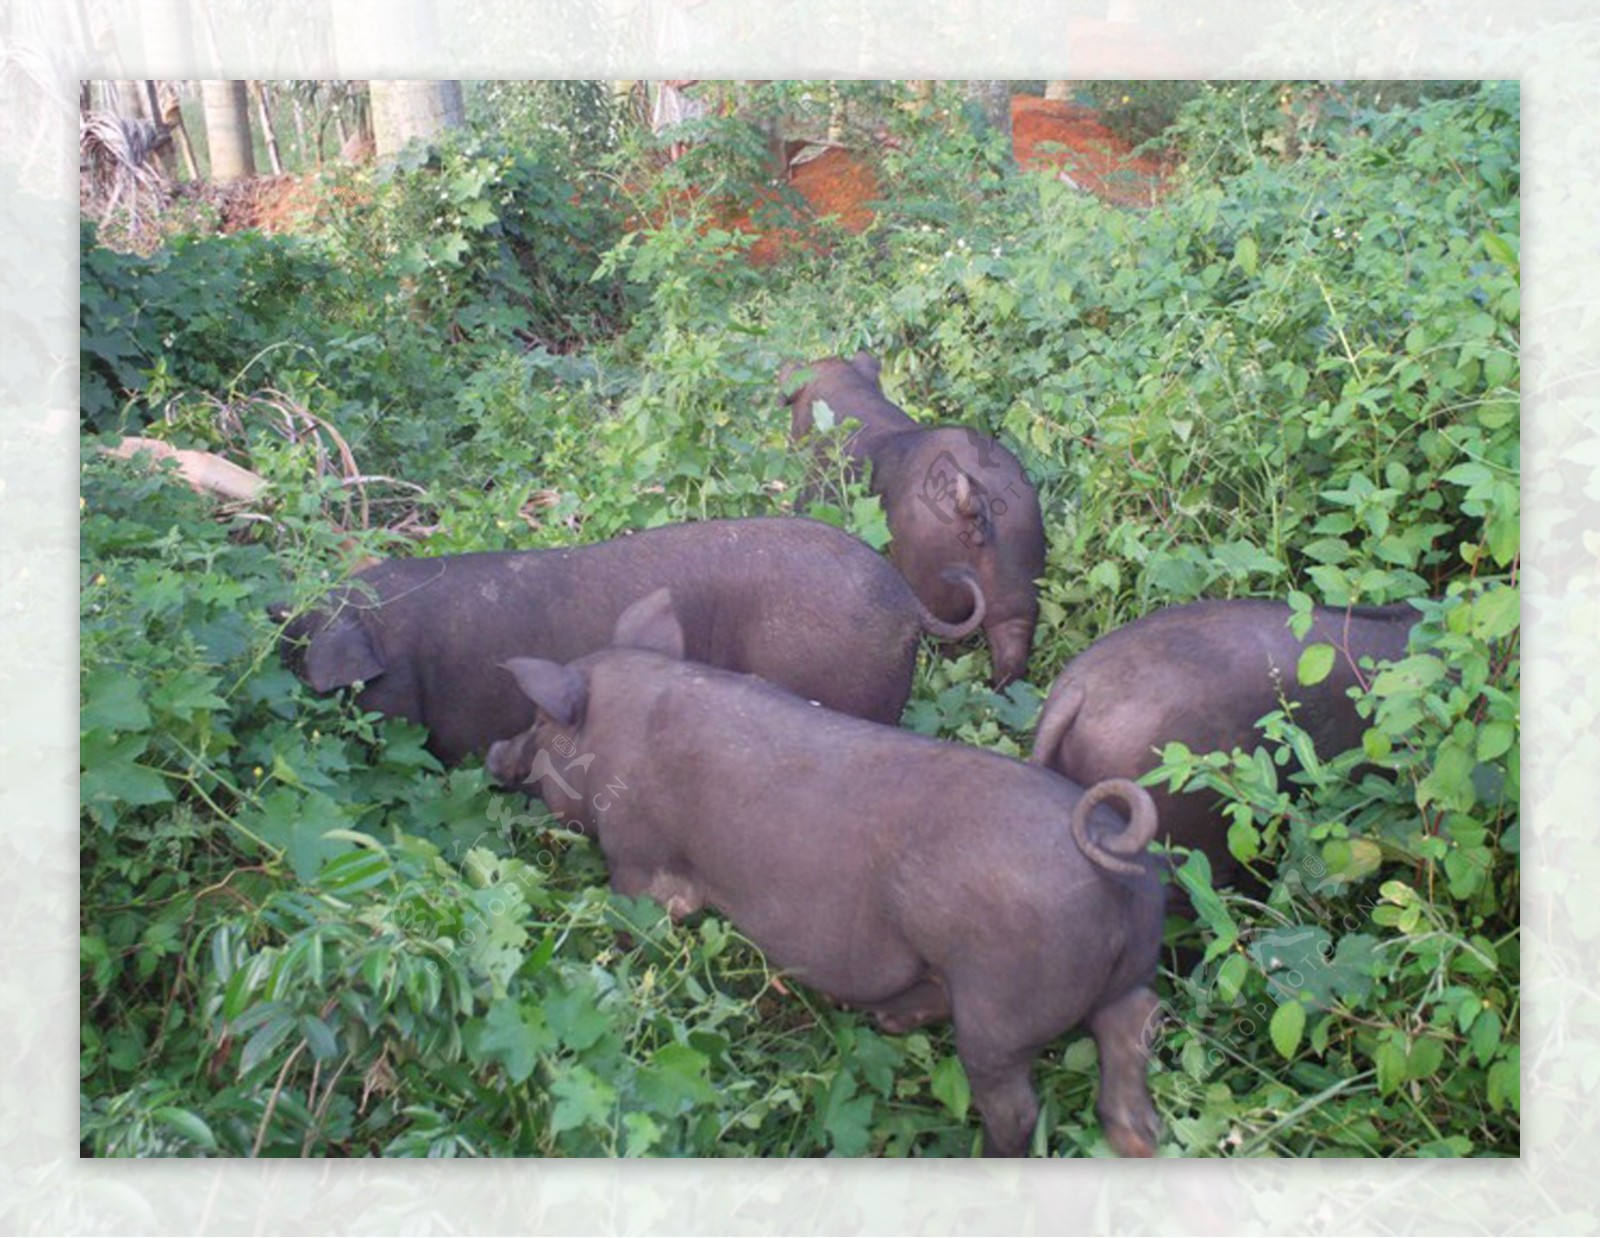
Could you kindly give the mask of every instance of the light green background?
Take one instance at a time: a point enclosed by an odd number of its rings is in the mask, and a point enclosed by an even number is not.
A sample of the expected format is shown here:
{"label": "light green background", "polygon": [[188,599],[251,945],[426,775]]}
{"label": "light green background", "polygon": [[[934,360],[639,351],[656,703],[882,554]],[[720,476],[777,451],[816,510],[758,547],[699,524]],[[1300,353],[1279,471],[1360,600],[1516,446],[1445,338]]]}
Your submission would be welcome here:
{"label": "light green background", "polygon": [[[0,1224],[2,1233],[1126,1233],[1595,1232],[1596,968],[1600,667],[1600,443],[1596,442],[1600,333],[1590,281],[1600,274],[1596,126],[1600,116],[1600,18],[1587,0],[1313,4],[1149,1],[1129,6],[1195,77],[1510,77],[1523,81],[1525,214],[1526,668],[1532,715],[1524,747],[1525,853],[1524,1157],[1518,1163],[1344,1162],[716,1163],[93,1162],[76,1159],[76,466],[76,84],[78,77],[1084,77],[1066,36],[1066,15],[1091,6],[1024,0],[846,3],[841,0],[680,0],[692,52],[669,63],[659,51],[668,0],[475,0],[455,3],[304,0],[0,0],[0,632]],[[1122,77],[1175,71],[1134,46]]]}

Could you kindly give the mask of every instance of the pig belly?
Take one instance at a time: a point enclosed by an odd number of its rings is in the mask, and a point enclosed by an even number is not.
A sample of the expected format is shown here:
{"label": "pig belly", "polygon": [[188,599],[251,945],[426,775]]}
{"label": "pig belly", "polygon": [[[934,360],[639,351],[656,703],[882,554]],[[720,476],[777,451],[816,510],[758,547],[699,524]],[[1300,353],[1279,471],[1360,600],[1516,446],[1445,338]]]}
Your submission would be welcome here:
{"label": "pig belly", "polygon": [[838,1002],[870,1010],[897,1007],[898,1000],[930,983],[930,969],[925,961],[874,915],[844,912],[811,898],[791,901],[777,894],[768,900],[735,900],[741,905],[731,909],[714,899],[705,900],[722,909],[738,930],[759,947],[772,965]]}

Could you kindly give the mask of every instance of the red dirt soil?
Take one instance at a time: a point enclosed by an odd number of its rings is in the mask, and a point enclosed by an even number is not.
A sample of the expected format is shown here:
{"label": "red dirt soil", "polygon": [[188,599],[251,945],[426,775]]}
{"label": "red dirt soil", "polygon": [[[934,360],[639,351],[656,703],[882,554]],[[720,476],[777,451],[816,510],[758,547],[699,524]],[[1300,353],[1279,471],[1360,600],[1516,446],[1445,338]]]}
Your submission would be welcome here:
{"label": "red dirt soil", "polygon": [[223,186],[212,186],[210,195],[221,211],[221,231],[233,232],[252,228],[271,233],[286,233],[300,230],[319,205],[314,173],[308,176],[288,174],[258,177]]}
{"label": "red dirt soil", "polygon": [[[1038,97],[1016,96],[1012,99],[1013,152],[1020,167],[1031,170],[1059,169],[1075,186],[1122,207],[1150,207],[1160,198],[1168,165],[1160,159],[1132,155],[1130,146],[1100,123],[1094,110],[1068,102],[1048,101]],[[790,167],[790,185],[817,219],[833,214],[845,230],[858,234],[874,217],[867,204],[878,194],[878,185],[869,160],[853,152],[832,146],[816,157]],[[817,247],[817,241],[790,227],[763,232],[748,254],[755,265],[768,265],[796,246]],[[756,210],[723,221],[724,226],[748,232],[761,231],[750,215],[760,213]]]}
{"label": "red dirt soil", "polygon": [[[867,206],[879,193],[877,179],[869,162],[842,148],[831,147],[814,157],[793,165],[789,168],[789,188],[803,199],[807,211],[817,220],[832,216],[843,229],[851,233],[860,233],[872,222],[873,213]],[[756,266],[768,266],[796,247],[820,248],[819,240],[792,228],[779,228],[763,232],[749,250],[748,258]],[[731,221],[728,226],[749,232],[761,231],[750,215],[759,213],[759,206],[755,211]],[[775,192],[767,198],[776,201]]]}
{"label": "red dirt soil", "polygon": [[1094,110],[1065,101],[1052,101],[1030,96],[1015,96],[1012,101],[1013,148],[1018,165],[1026,169],[1059,168],[1075,185],[1119,205],[1145,207],[1153,205],[1163,191],[1168,165],[1159,159],[1131,155],[1129,145],[1100,123]]}
{"label": "red dirt soil", "polygon": [[[1159,159],[1131,156],[1129,146],[1099,123],[1094,110],[1070,103],[1019,95],[1012,99],[1013,144],[1017,162],[1022,169],[1056,169],[1079,188],[1120,206],[1147,207],[1159,199],[1167,166]],[[826,147],[820,153],[789,166],[789,188],[802,199],[804,211],[816,220],[831,216],[848,232],[861,233],[874,219],[869,205],[880,189],[870,155],[837,147]],[[284,176],[258,179],[230,189],[223,204],[224,231],[255,227],[268,232],[294,231],[315,207],[316,193],[308,178]],[[798,228],[767,223],[772,214],[781,217],[778,192],[772,189],[752,208],[725,215],[718,222],[725,228],[758,235],[747,256],[753,264],[765,267],[797,249],[821,250],[826,240],[802,222]]]}

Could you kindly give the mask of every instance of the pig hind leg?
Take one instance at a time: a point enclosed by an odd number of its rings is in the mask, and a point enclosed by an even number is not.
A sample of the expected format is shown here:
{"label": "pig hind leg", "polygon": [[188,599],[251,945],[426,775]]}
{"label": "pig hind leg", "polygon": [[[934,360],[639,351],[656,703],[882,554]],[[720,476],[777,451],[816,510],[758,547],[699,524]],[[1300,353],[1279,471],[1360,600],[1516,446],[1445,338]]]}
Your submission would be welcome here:
{"label": "pig hind leg", "polygon": [[1108,1141],[1119,1154],[1126,1157],[1147,1157],[1155,1155],[1159,1124],[1147,1087],[1149,1045],[1159,1004],[1154,992],[1140,985],[1092,1014],[1087,1024],[1096,1041],[1100,1062],[1100,1089],[1096,1108]]}

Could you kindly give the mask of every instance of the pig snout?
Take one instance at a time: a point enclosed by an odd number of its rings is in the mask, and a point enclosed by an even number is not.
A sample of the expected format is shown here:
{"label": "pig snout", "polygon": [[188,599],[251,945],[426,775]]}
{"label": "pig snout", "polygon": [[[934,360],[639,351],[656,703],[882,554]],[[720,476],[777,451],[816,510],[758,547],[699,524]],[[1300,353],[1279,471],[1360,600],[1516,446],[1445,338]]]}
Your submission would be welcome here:
{"label": "pig snout", "polygon": [[997,691],[1013,681],[1026,678],[1035,624],[1034,617],[1021,617],[1006,620],[984,627],[990,648],[992,672],[991,677],[992,685]]}
{"label": "pig snout", "polygon": [[526,764],[518,766],[515,740],[501,740],[491,744],[485,760],[485,768],[497,786],[510,790],[520,789],[522,780],[528,772]]}
{"label": "pig snout", "polygon": [[491,744],[485,759],[485,768],[496,785],[507,791],[517,791],[542,800],[554,817],[562,819],[574,828],[582,828],[584,821],[584,774],[592,757],[568,761],[563,756],[570,746],[569,738],[559,734],[553,738],[554,753],[530,732]]}

